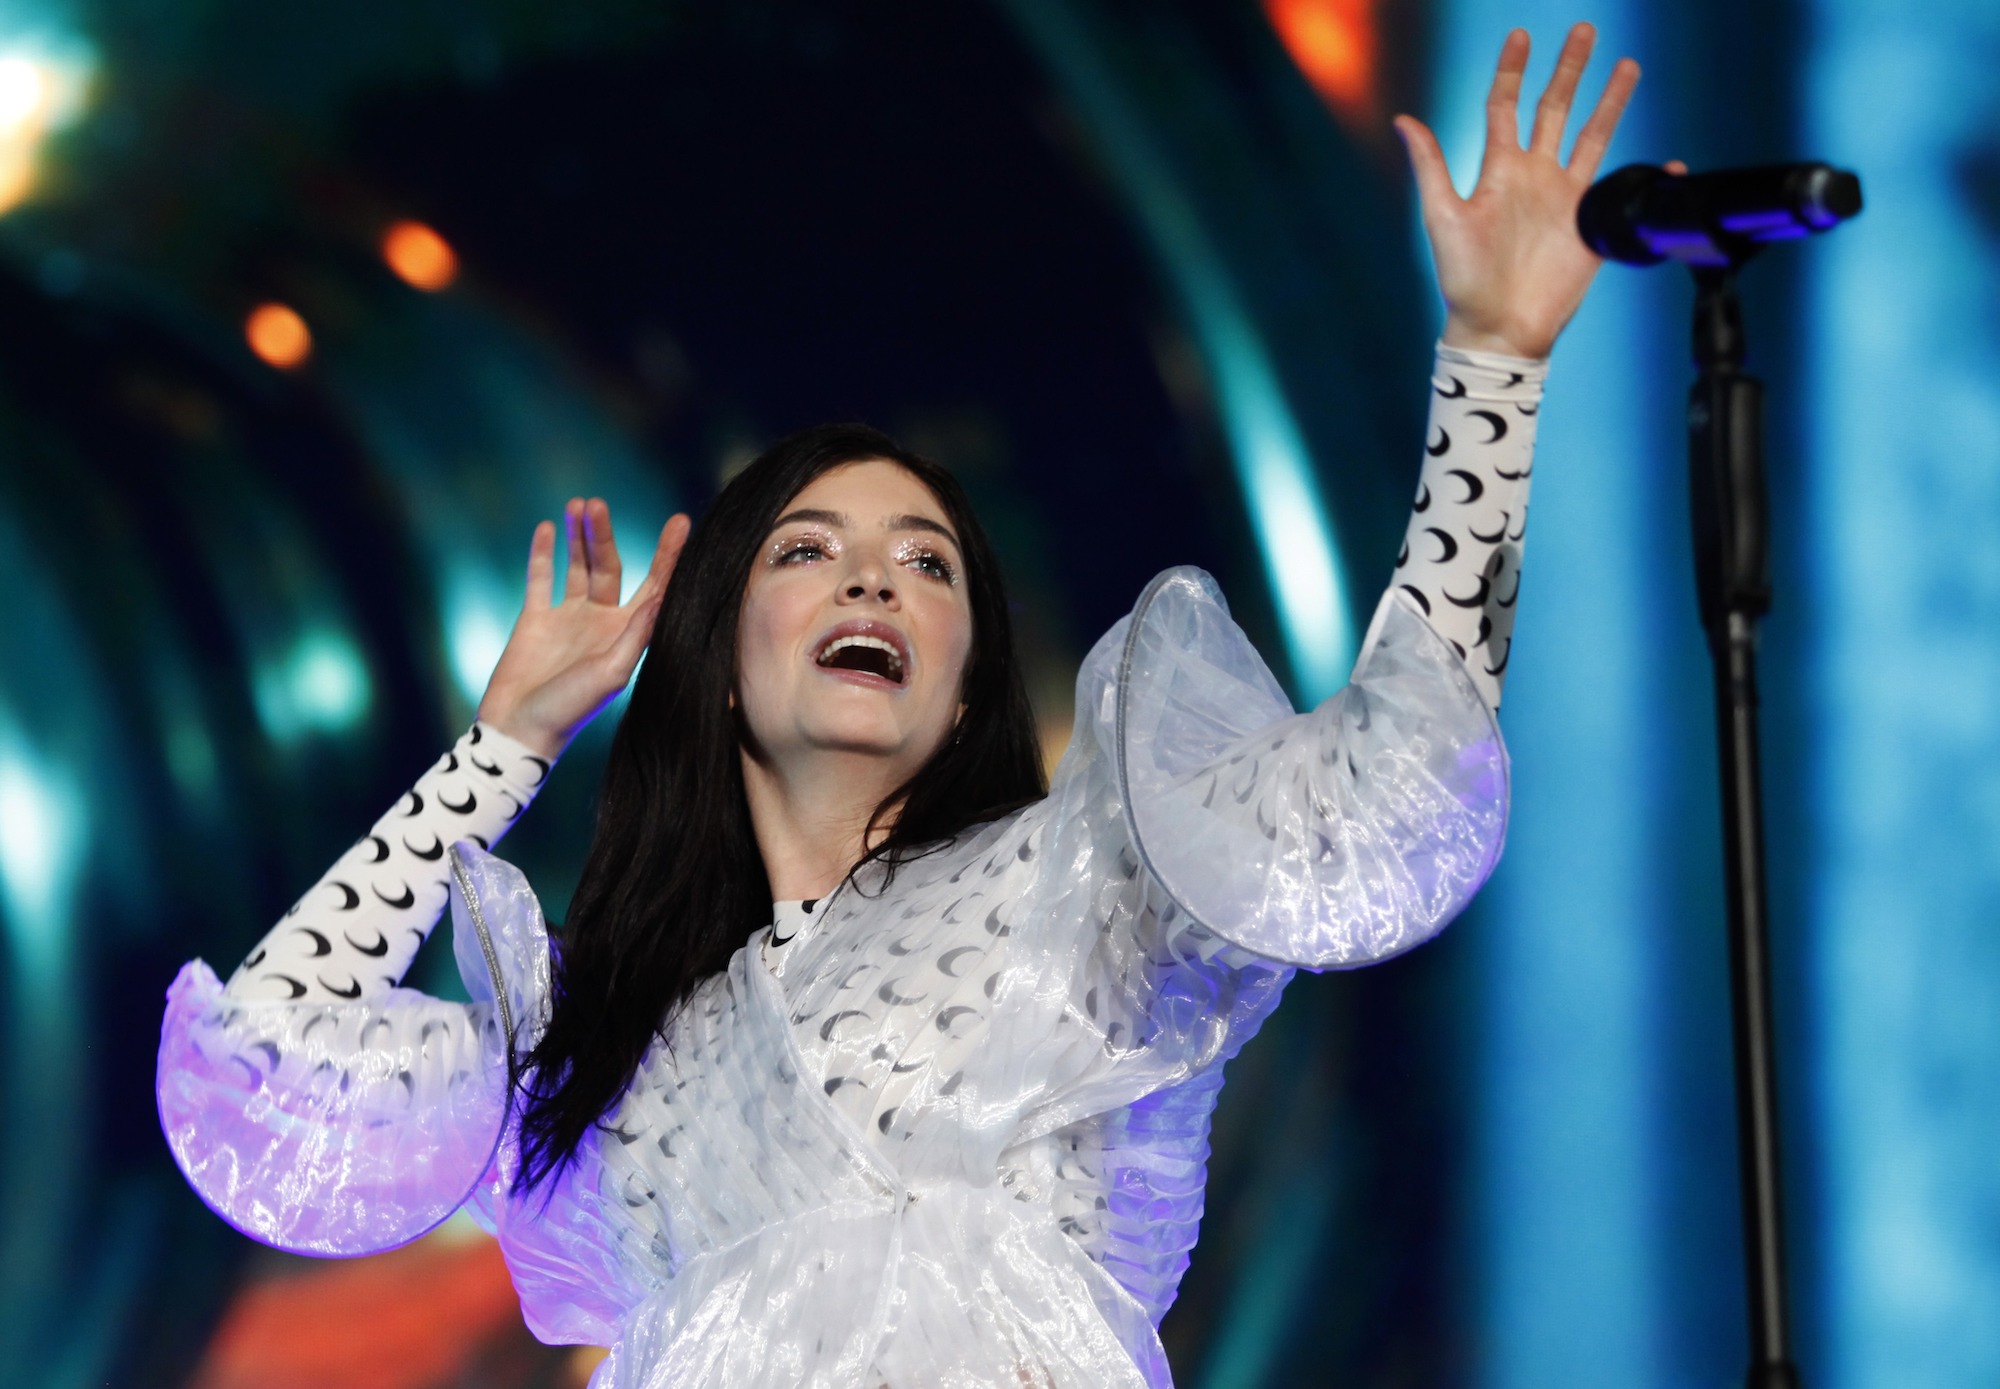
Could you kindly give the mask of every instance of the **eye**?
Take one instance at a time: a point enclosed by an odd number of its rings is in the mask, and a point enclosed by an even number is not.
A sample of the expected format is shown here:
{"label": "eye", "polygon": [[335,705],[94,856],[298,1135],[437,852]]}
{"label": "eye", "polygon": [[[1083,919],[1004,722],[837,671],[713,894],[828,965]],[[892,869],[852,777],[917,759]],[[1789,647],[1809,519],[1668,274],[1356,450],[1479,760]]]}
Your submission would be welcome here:
{"label": "eye", "polygon": [[934,548],[917,542],[905,542],[898,550],[897,559],[902,563],[916,569],[931,579],[950,585],[955,585],[957,581],[956,571],[949,558]]}
{"label": "eye", "polygon": [[774,547],[770,562],[775,566],[803,564],[827,558],[831,552],[830,546],[822,537],[807,535],[790,538],[780,542]]}

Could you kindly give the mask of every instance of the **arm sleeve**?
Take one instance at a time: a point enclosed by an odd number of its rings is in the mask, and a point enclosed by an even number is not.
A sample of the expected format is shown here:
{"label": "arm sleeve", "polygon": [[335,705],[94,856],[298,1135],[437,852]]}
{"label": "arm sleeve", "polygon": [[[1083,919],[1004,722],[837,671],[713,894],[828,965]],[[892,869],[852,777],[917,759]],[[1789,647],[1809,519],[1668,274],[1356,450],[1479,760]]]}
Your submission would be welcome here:
{"label": "arm sleeve", "polygon": [[1425,460],[1394,581],[1464,661],[1474,684],[1491,709],[1498,711],[1511,647],[1538,414],[1547,362],[1439,346],[1433,376]]}
{"label": "arm sleeve", "polygon": [[232,976],[225,992],[235,1000],[337,1002],[376,997],[397,986],[444,910],[448,894],[447,847],[463,839],[489,850],[521,814],[548,774],[551,763],[490,726],[476,721],[449,751],[287,911]]}

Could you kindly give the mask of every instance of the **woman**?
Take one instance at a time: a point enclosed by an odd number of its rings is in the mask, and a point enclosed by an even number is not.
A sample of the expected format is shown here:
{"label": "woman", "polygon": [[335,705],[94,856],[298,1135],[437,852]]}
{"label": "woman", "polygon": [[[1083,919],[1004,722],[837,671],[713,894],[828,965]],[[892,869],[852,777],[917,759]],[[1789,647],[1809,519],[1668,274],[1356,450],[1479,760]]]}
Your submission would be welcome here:
{"label": "woman", "polygon": [[[171,990],[158,1077],[163,1125],[188,1179],[229,1221],[267,1243],[322,1255],[367,1252],[411,1239],[469,1201],[500,1238],[531,1326],[545,1339],[613,1345],[598,1385],[1166,1385],[1156,1324],[1173,1297],[1201,1215],[1206,1131],[1225,1062],[1255,1030],[1295,969],[1358,966],[1413,947],[1443,927],[1491,872],[1504,833],[1507,765],[1494,717],[1507,664],[1543,360],[1597,268],[1572,220],[1638,74],[1620,62],[1565,167],[1557,149],[1593,34],[1572,30],[1524,151],[1513,126],[1528,37],[1509,35],[1493,88],[1482,180],[1461,202],[1428,130],[1401,117],[1449,310],[1433,395],[1431,441],[1407,544],[1346,691],[1296,717],[1198,570],[1168,570],[1083,663],[1072,745],[1045,787],[991,553],[950,476],[859,426],[811,430],[772,448],[727,489],[697,528],[669,521],[643,585],[623,607],[609,517],[600,501],[569,503],[567,590],[553,602],[553,526],[536,529],[525,606],[471,731],[268,935],[225,987],[197,960]],[[605,776],[597,828],[558,953],[519,872],[483,852],[522,810],[569,740],[625,683],[650,645]],[[470,1007],[432,1000],[397,983],[448,897]]]}

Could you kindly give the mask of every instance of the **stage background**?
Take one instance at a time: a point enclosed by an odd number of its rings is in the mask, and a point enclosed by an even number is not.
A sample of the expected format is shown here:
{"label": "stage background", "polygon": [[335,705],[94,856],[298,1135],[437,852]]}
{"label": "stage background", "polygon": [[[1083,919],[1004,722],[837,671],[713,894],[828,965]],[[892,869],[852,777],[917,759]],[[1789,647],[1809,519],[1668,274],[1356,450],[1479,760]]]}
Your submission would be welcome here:
{"label": "stage background", "polygon": [[[962,475],[1004,554],[1050,755],[1065,743],[1075,662],[1161,566],[1203,564],[1298,699],[1336,688],[1394,556],[1416,471],[1437,305],[1390,114],[1425,114],[1469,187],[1490,66],[1509,24],[1533,29],[1536,90],[1567,22],[1587,17],[1648,72],[1611,160],[1715,165],[1820,156],[1861,172],[1869,210],[1830,239],[1776,253],[1746,276],[1753,361],[1768,381],[1778,600],[1764,646],[1766,751],[1791,1230],[1802,1360],[1814,1389],[2000,1384],[2000,358],[2000,11],[1965,0],[1553,5],[1546,0],[873,0],[257,3],[22,0],[0,12],[0,1278],[0,1384],[412,1389],[581,1385],[591,1357],[528,1338],[490,1242],[457,1224],[396,1255],[327,1265],[270,1254],[222,1227],[173,1172],[152,1111],[152,1060],[165,985],[194,954],[224,970],[465,724],[512,618],[529,530],[575,492],[607,496],[632,561],[673,508],[700,507],[763,441],[824,418],[872,420]],[[1713,1386],[1740,1378],[1743,1334],[1711,716],[1685,551],[1685,277],[1611,267],[1554,358],[1506,724],[1518,780],[1509,852],[1487,893],[1440,942],[1379,969],[1300,980],[1232,1072],[1217,1119],[1204,1238],[1163,1334],[1182,1385]],[[578,742],[503,853],[526,868],[557,918],[571,891],[614,710]],[[414,982],[451,992],[449,954],[427,949]]]}

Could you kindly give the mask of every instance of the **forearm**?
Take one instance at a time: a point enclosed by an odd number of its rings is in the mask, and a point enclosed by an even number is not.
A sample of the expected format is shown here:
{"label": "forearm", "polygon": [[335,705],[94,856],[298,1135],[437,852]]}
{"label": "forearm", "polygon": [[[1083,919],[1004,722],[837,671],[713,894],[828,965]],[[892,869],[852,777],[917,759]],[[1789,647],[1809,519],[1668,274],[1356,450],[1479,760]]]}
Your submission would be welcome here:
{"label": "forearm", "polygon": [[1547,362],[1440,346],[1435,364],[1425,459],[1416,500],[1393,580],[1422,608],[1433,628],[1458,650],[1475,684],[1490,707],[1498,711],[1511,648],[1539,407]]}
{"label": "forearm", "polygon": [[377,995],[398,984],[441,914],[448,898],[447,846],[462,839],[490,848],[506,832],[539,788],[551,765],[506,735],[478,722],[284,915],[231,978],[226,991],[236,998],[335,1002]]}

